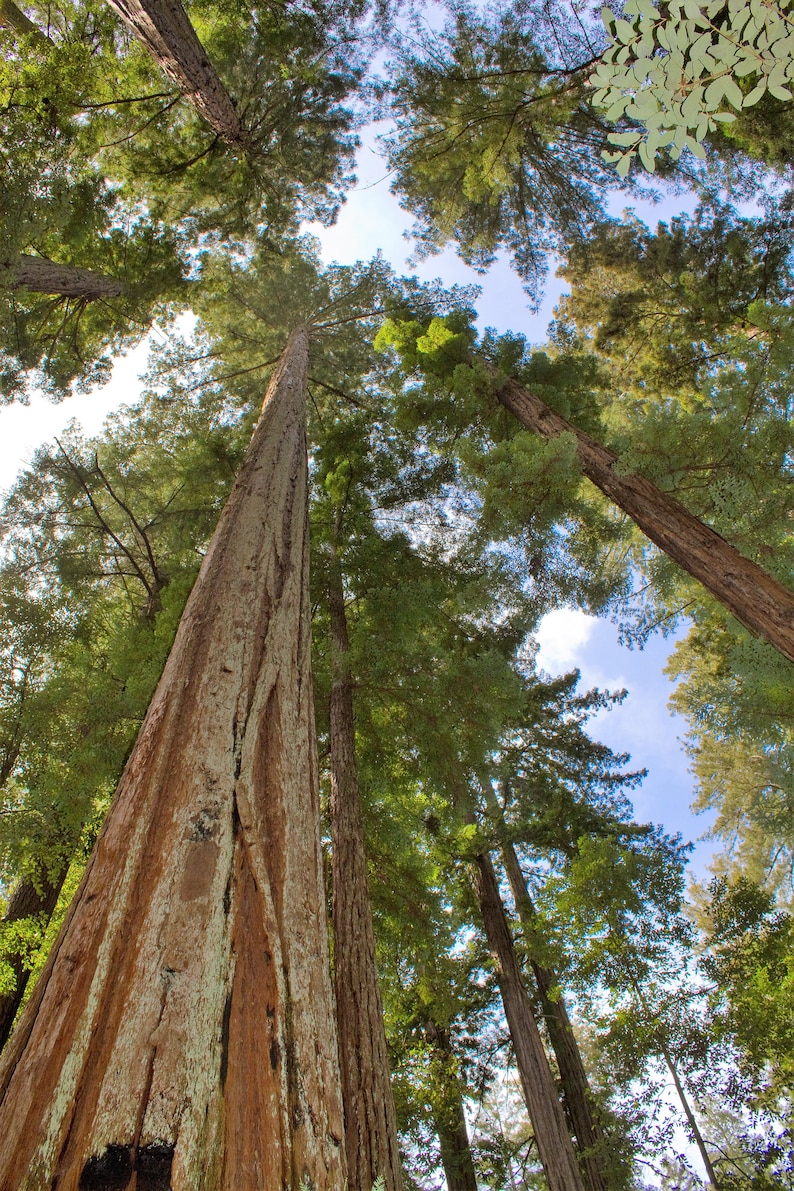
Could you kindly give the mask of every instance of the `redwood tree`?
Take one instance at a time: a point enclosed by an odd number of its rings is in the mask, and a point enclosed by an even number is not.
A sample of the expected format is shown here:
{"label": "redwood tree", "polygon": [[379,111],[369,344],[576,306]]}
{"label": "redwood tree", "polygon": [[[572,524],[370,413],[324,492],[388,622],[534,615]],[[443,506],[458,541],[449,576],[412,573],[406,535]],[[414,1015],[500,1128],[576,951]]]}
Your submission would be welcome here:
{"label": "redwood tree", "polygon": [[165,1186],[183,1188],[297,1187],[306,1178],[317,1188],[341,1187],[345,1179],[342,1114],[322,890],[308,610],[307,472],[304,415],[309,330],[294,331],[270,381],[260,421],[183,616],[173,648],[73,906],[0,1067],[0,1186],[18,1189]]}
{"label": "redwood tree", "polygon": [[584,1191],[572,1143],[528,996],[522,978],[513,942],[492,863],[486,852],[475,856],[472,869],[475,892],[489,946],[492,954],[517,1063],[522,1089],[532,1125],[542,1165],[551,1191]]}
{"label": "redwood tree", "polygon": [[345,1115],[346,1150],[351,1186],[368,1190],[380,1175],[387,1191],[400,1191],[402,1179],[394,1103],[390,1082],[388,1055],[375,956],[375,942],[369,896],[356,751],[350,649],[345,609],[342,575],[335,545],[329,569],[329,602],[332,679],[329,714],[330,744],[334,954],[334,975]]}
{"label": "redwood tree", "polygon": [[499,401],[527,428],[549,439],[568,433],[575,436],[577,455],[584,474],[630,517],[652,542],[695,578],[745,626],[767,640],[786,657],[794,663],[794,592],[736,549],[720,534],[691,513],[671,495],[637,473],[623,474],[618,456],[548,406],[540,397],[512,378],[498,382],[496,391]]}
{"label": "redwood tree", "polygon": [[189,99],[221,138],[231,144],[244,148],[247,139],[234,103],[203,48],[186,12],[178,0],[110,0],[112,6],[146,46],[163,71]]}

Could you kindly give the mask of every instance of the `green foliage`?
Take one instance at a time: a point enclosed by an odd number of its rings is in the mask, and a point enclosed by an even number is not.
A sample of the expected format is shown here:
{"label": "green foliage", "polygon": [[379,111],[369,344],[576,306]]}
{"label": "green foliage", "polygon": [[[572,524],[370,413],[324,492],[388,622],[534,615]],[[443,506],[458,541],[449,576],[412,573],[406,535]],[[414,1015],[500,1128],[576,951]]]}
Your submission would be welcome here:
{"label": "green foliage", "polygon": [[14,261],[22,252],[67,266],[90,268],[122,283],[122,296],[91,301],[16,289],[4,299],[0,316],[0,392],[3,400],[26,396],[31,384],[42,386],[55,396],[62,396],[76,379],[82,389],[108,379],[112,356],[144,337],[154,316],[163,316],[184,297],[182,239],[160,222],[147,217],[140,205],[125,201],[89,161],[79,161],[79,143],[86,130],[75,120],[73,89],[84,76],[93,77],[89,48],[79,40],[62,45],[37,44],[22,58],[12,48],[0,70],[0,131],[4,148],[0,169],[0,237],[4,244],[0,268],[0,290],[14,285]]}
{"label": "green foliage", "polygon": [[[626,118],[643,127],[608,134],[615,150],[604,152],[605,160],[616,163],[619,175],[626,176],[636,155],[647,169],[653,172],[657,153],[664,147],[674,160],[686,149],[701,158],[706,157],[702,142],[722,124],[734,122],[737,111],[754,106],[767,94],[784,103],[793,97],[789,85],[794,79],[794,31],[786,0],[706,0],[676,0],[657,9],[650,0],[627,0],[617,18],[609,8],[602,9],[603,22],[612,40],[589,82],[596,89],[592,101],[613,122]],[[735,111],[725,110],[728,103]]]}
{"label": "green foliage", "polygon": [[235,420],[204,395],[197,397],[174,388],[150,396],[138,409],[117,415],[103,439],[85,444],[74,431],[64,435],[57,451],[42,450],[7,498],[3,511],[3,564],[0,570],[0,593],[6,609],[1,648],[0,754],[3,784],[0,823],[0,871],[6,885],[21,873],[57,872],[96,831],[158,679],[205,545],[238,465],[242,446]]}
{"label": "green foliage", "polygon": [[12,279],[13,258],[22,251],[66,265],[87,267],[122,281],[121,298],[86,301],[16,290],[0,321],[0,383],[4,397],[24,397],[32,382],[62,397],[75,379],[83,387],[107,380],[111,357],[145,335],[154,318],[165,319],[186,300],[185,278],[193,269],[197,247],[264,232],[275,240],[305,218],[334,220],[357,142],[346,100],[356,90],[360,73],[351,44],[362,7],[269,6],[254,13],[235,4],[196,7],[194,15],[209,54],[230,89],[243,116],[248,139],[245,153],[226,146],[164,78],[150,57],[109,9],[64,3],[28,10],[48,36],[19,38],[13,30],[0,30],[6,57],[0,70],[0,134],[5,148],[0,170],[0,236],[4,243],[0,285]]}
{"label": "green foliage", "polygon": [[[467,865],[507,834],[526,869],[538,914],[523,954],[555,965],[561,993],[576,990],[578,1026],[587,1021],[600,1093],[623,1113],[632,1142],[671,1152],[674,1125],[660,1090],[673,1065],[706,1124],[717,1096],[746,1130],[735,1151],[746,1156],[759,1137],[753,1116],[791,1093],[791,923],[759,892],[731,887],[715,896],[708,967],[697,967],[693,925],[681,914],[683,845],[633,820],[627,794],[643,776],[586,732],[587,721],[620,698],[537,677],[529,633],[546,610],[562,603],[621,610],[636,637],[698,600],[691,634],[675,654],[702,804],[717,807],[719,832],[741,831],[734,862],[774,889],[791,864],[791,669],[749,640],[640,539],[583,481],[570,434],[549,442],[520,429],[496,399],[499,380],[513,375],[562,415],[620,452],[622,469],[645,473],[785,580],[790,574],[791,207],[784,199],[751,219],[716,206],[650,232],[635,220],[600,223],[608,126],[585,100],[594,51],[585,28],[521,5],[481,14],[459,8],[441,32],[419,37],[383,93],[397,119],[389,149],[399,195],[417,218],[421,252],[452,242],[479,269],[506,247],[535,295],[550,251],[566,249],[572,293],[544,350],[530,350],[521,336],[474,333],[473,295],[395,279],[383,262],[322,269],[314,243],[295,234],[300,218],[332,219],[349,177],[360,75],[362,9],[309,4],[243,9],[237,0],[193,3],[189,13],[244,122],[248,148],[224,146],[108,9],[65,1],[26,9],[48,37],[3,33],[0,109],[3,137],[0,282],[13,283],[13,254],[27,253],[122,278],[122,297],[88,305],[15,291],[0,324],[5,392],[39,381],[56,394],[106,376],[111,355],[190,302],[198,332],[160,351],[146,400],[88,443],[73,429],[41,454],[4,503],[0,585],[0,879],[64,871],[75,884],[162,666],[201,557],[238,466],[270,372],[292,328],[308,324],[312,340],[309,416],[315,674],[320,755],[326,753],[330,659],[327,598],[330,567],[343,569],[370,880],[397,1103],[417,1182],[439,1165],[434,1137],[464,1099],[484,1106],[474,1148],[480,1177],[494,1187],[539,1178],[525,1120],[499,1101],[506,1036],[491,962],[478,929]],[[665,21],[682,37],[701,19],[691,4],[656,15],[643,0],[612,58],[622,118],[641,121],[648,71],[677,69],[677,51],[658,53]],[[684,122],[700,97],[707,107],[705,134],[716,130],[735,61],[716,55],[741,6],[729,5],[682,55],[688,95],[672,104]],[[40,966],[66,903],[49,923],[22,922],[6,929],[3,951]],[[624,81],[638,37],[649,37],[647,74]],[[782,46],[744,24],[743,33],[764,62]],[[634,130],[622,149],[652,161],[653,135]],[[750,19],[768,29],[789,16],[755,0]],[[754,1164],[759,1179],[784,1161],[768,1154]],[[726,1087],[727,1062],[741,1075]]]}
{"label": "green foliage", "polygon": [[457,5],[442,31],[415,30],[411,52],[395,48],[397,63],[387,84],[388,113],[396,122],[396,131],[385,138],[389,162],[397,174],[393,187],[416,221],[413,229],[420,256],[439,251],[452,240],[466,263],[483,270],[506,248],[532,299],[538,301],[549,254],[570,238],[582,236],[600,209],[600,190],[608,184],[609,174],[600,154],[608,130],[586,99],[585,72],[591,51],[571,35],[571,21],[559,6],[554,11],[556,40],[532,18],[529,7],[520,5],[484,14]]}
{"label": "green foliage", "polygon": [[769,1085],[765,1095],[773,1100],[783,1095],[790,1096],[794,1079],[792,1025],[794,1021],[794,967],[792,963],[792,935],[794,928],[791,916],[775,909],[772,896],[746,878],[741,877],[731,886],[724,878],[711,882],[709,911],[711,920],[710,954],[704,966],[716,985],[715,998],[724,1008],[723,1029],[730,1030],[739,1045],[744,1062]]}
{"label": "green foliage", "polygon": [[[730,207],[701,207],[693,217],[678,218],[651,233],[633,217],[603,225],[589,245],[573,247],[566,270],[573,290],[563,303],[557,333],[569,345],[595,354],[612,381],[600,390],[604,437],[621,457],[622,467],[648,476],[659,487],[673,490],[676,498],[785,583],[791,571],[787,525],[790,422],[786,381],[790,326],[792,228],[788,199],[779,203],[769,202],[766,216],[742,219]],[[670,623],[672,608],[693,600],[688,581],[637,537],[633,560],[653,582],[646,623]]]}
{"label": "green foliage", "polygon": [[[651,232],[633,217],[603,225],[589,245],[573,247],[566,270],[573,290],[563,304],[558,333],[581,350],[594,351],[613,379],[601,402],[605,435],[627,466],[666,488],[747,555],[788,584],[791,580],[790,503],[791,422],[788,371],[792,282],[792,227],[789,201],[767,202],[765,213],[747,219],[726,206],[702,207],[692,217],[678,218]],[[642,577],[628,597],[615,600],[627,638],[641,641],[657,626],[670,629],[685,612],[692,626],[672,654],[669,671],[680,680],[672,701],[675,709],[687,716],[698,809],[717,811],[712,834],[726,843],[725,854],[716,860],[718,871],[739,872],[783,890],[791,867],[791,665],[754,639],[636,534],[627,555]]]}

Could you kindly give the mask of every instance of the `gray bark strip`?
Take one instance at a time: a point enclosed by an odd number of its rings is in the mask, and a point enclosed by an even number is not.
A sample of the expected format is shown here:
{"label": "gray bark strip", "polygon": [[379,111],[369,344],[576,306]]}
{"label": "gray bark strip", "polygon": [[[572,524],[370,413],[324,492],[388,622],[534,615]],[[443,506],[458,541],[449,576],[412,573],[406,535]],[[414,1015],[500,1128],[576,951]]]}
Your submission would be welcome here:
{"label": "gray bark strip", "polygon": [[576,437],[578,455],[584,474],[634,520],[650,540],[697,580],[743,624],[752,632],[764,638],[794,663],[794,592],[740,553],[719,534],[688,511],[671,496],[638,474],[621,475],[616,471],[617,455],[577,428],[512,378],[500,383],[496,394],[500,402],[527,428],[547,438],[554,438],[570,432]]}
{"label": "gray bark strip", "polygon": [[160,67],[224,141],[243,147],[247,139],[234,103],[204,50],[186,12],[178,0],[108,0],[111,5],[150,52]]}
{"label": "gray bark strip", "polygon": [[259,424],[185,610],[171,653],[75,900],[33,996],[0,1061],[0,1191],[70,1191],[167,1187],[174,1191],[243,1191],[249,1187],[296,1191],[305,1178],[318,1191],[335,1190],[345,1184],[342,1108],[323,894],[310,660],[305,403],[308,333],[301,328],[292,335],[270,382]]}
{"label": "gray bark strip", "polygon": [[10,289],[23,288],[46,294],[89,300],[119,297],[124,291],[124,284],[119,280],[87,269],[57,264],[45,258],[26,255],[19,255],[10,260],[0,262],[0,287]]}
{"label": "gray bark strip", "polygon": [[331,561],[328,599],[329,603],[333,676],[330,703],[331,805],[335,989],[344,1103],[346,1146],[350,1187],[369,1191],[378,1176],[382,1176],[386,1191],[401,1191],[402,1175],[381,997],[378,982],[357,767],[351,675],[349,669],[349,642],[341,570],[334,550]]}
{"label": "gray bark strip", "polygon": [[487,853],[475,857],[472,868],[475,892],[482,917],[489,948],[492,954],[522,1087],[542,1166],[551,1191],[583,1191],[583,1184],[563,1112],[521,974],[492,863]]}

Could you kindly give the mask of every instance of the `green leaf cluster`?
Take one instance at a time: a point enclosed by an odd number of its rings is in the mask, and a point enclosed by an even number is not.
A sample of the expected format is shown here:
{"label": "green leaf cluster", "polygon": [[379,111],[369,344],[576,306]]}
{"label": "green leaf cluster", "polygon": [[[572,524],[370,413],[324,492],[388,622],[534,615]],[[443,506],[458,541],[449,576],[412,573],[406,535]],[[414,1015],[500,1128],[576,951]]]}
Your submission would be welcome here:
{"label": "green leaf cluster", "polygon": [[703,141],[721,125],[735,121],[737,112],[757,104],[767,94],[784,103],[793,97],[789,85],[794,79],[794,29],[786,0],[707,0],[677,0],[656,8],[650,0],[626,0],[619,18],[608,8],[602,9],[602,20],[612,41],[589,80],[594,90],[593,102],[612,122],[631,120],[634,128],[608,134],[614,149],[604,151],[605,160],[616,164],[618,173],[625,178],[636,155],[647,170],[654,171],[657,154],[664,148],[675,161],[685,149],[704,159]]}

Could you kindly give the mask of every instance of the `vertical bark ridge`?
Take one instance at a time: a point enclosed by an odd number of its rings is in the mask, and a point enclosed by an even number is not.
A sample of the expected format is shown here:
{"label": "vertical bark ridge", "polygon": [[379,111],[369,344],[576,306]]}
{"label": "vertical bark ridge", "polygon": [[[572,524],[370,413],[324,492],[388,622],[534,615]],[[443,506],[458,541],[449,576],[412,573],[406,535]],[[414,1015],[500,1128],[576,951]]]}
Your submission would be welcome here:
{"label": "vertical bark ridge", "polygon": [[240,1191],[244,1186],[296,1190],[305,1178],[319,1191],[343,1186],[342,1109],[324,909],[309,656],[307,486],[304,420],[308,334],[301,328],[292,335],[271,380],[257,429],[185,610],[175,642],[80,889],[29,1005],[0,1062],[0,1191],[78,1191],[83,1188],[141,1188],[157,1174],[172,1191]]}
{"label": "vertical bark ridge", "polygon": [[583,1184],[563,1112],[521,974],[492,862],[486,853],[475,858],[472,868],[475,892],[482,917],[489,947],[492,953],[506,1017],[515,1053],[519,1075],[541,1162],[551,1191],[583,1191]]}
{"label": "vertical bark ridge", "polygon": [[342,577],[336,552],[332,546],[328,599],[329,603],[333,676],[330,705],[331,806],[335,993],[343,1089],[348,1170],[351,1191],[369,1191],[377,1177],[382,1175],[386,1191],[402,1191],[402,1175],[381,997],[378,982],[356,756],[352,685],[349,667],[349,644]]}
{"label": "vertical bark ridge", "polygon": [[554,438],[569,432],[575,436],[578,455],[584,474],[630,517],[650,540],[697,580],[747,628],[765,639],[790,660],[794,662],[794,592],[739,552],[717,532],[694,516],[669,494],[658,489],[651,481],[637,474],[621,475],[615,466],[619,461],[616,454],[573,425],[512,378],[499,384],[497,398],[526,427],[546,438]]}

